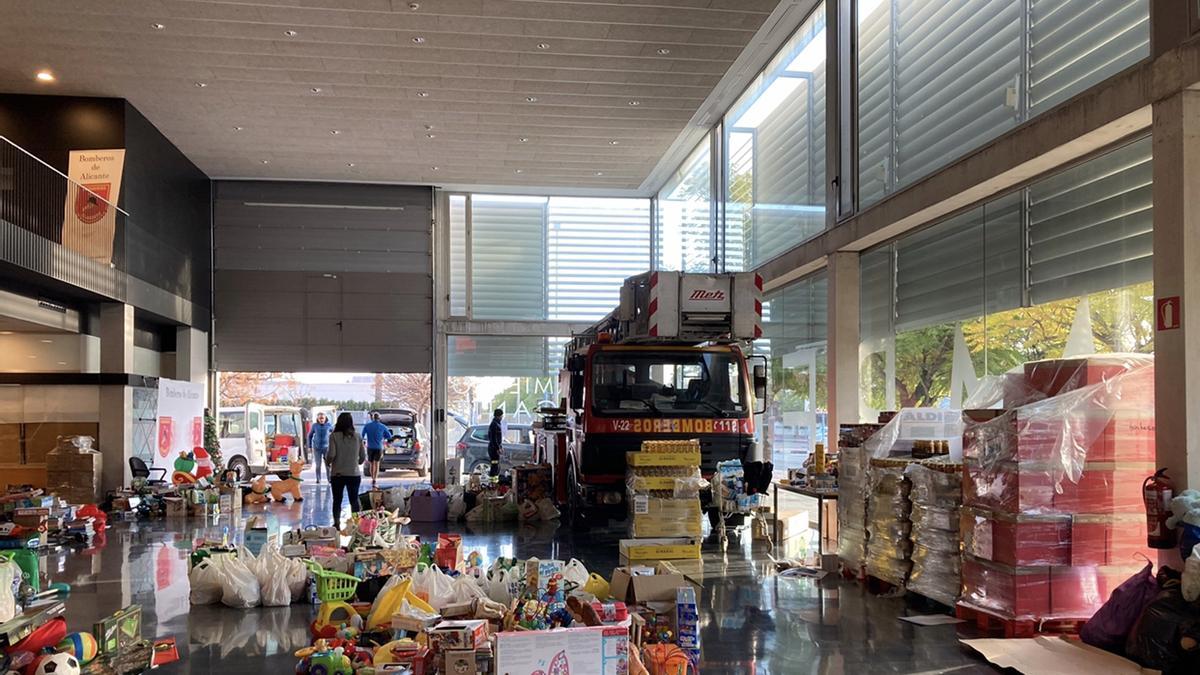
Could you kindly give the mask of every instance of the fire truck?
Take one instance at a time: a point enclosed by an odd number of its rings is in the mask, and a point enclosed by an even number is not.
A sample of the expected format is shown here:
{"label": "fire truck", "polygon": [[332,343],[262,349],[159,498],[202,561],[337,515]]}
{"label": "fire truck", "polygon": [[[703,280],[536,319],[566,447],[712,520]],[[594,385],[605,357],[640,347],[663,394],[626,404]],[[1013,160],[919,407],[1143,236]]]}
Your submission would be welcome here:
{"label": "fire truck", "polygon": [[643,440],[699,439],[702,453],[702,474],[711,476],[718,462],[732,459],[749,460],[757,455],[753,419],[765,406],[767,385],[765,357],[747,357],[750,342],[762,335],[762,278],[755,273],[697,274],[673,272],[650,272],[628,278],[622,286],[619,307],[568,343],[559,380],[566,407],[566,421],[555,463],[558,501],[574,526],[585,526],[625,516],[626,451],[639,451]]}

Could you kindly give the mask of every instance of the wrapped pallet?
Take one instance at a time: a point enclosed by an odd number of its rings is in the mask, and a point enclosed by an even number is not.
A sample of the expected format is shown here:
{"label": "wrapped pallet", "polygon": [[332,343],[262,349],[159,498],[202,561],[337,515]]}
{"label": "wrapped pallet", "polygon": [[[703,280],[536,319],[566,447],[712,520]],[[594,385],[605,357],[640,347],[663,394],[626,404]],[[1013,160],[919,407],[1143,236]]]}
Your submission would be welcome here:
{"label": "wrapped pallet", "polygon": [[953,606],[959,597],[961,581],[961,556],[960,513],[962,509],[962,463],[937,460],[927,460],[907,466],[904,473],[910,481],[912,560],[907,589],[943,604]]}
{"label": "wrapped pallet", "polygon": [[843,567],[856,572],[863,570],[866,562],[867,542],[867,452],[861,445],[840,447],[837,508],[838,516],[838,555]]}
{"label": "wrapped pallet", "polygon": [[630,512],[629,535],[634,538],[697,537],[701,534],[702,521],[699,494],[704,484],[699,472],[700,453],[698,439],[683,441],[645,441],[638,453],[628,453],[626,482]]}
{"label": "wrapped pallet", "polygon": [[899,587],[905,586],[911,567],[911,503],[910,498],[911,484],[904,472],[913,461],[902,459],[885,459],[875,458],[870,461],[867,515],[867,527],[868,533],[866,571],[872,577]]}

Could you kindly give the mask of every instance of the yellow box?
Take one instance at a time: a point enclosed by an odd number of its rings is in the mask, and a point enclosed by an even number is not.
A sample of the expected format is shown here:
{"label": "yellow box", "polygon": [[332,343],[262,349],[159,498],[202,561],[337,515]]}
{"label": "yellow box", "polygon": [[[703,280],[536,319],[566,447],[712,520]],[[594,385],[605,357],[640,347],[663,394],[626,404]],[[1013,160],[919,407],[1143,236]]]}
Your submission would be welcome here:
{"label": "yellow box", "polygon": [[699,537],[702,533],[702,525],[700,519],[665,520],[660,518],[654,518],[647,516],[635,516],[629,530],[631,537],[640,538],[685,537]]}
{"label": "yellow box", "polygon": [[701,461],[701,454],[697,452],[664,453],[650,452],[627,452],[627,464],[634,467],[653,466],[675,467],[682,466],[699,466]]}
{"label": "yellow box", "polygon": [[700,542],[696,539],[684,537],[680,538],[622,539],[619,543],[620,556],[624,559],[630,561],[671,560],[680,559],[696,559],[700,557]]}
{"label": "yellow box", "polygon": [[700,449],[699,439],[690,439],[688,440],[657,440],[643,441],[640,448],[641,452],[654,453],[698,453]]}

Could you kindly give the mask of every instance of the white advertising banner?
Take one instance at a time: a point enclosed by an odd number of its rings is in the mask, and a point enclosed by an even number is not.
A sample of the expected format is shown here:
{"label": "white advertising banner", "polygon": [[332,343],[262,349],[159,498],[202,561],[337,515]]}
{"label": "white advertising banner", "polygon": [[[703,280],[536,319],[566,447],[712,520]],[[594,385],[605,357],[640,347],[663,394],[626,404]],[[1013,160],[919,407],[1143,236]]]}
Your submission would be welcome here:
{"label": "white advertising banner", "polygon": [[189,452],[203,443],[204,384],[159,378],[157,436],[158,440],[153,465],[167,469],[168,476],[174,471],[174,463],[181,452]]}
{"label": "white advertising banner", "polygon": [[112,206],[118,203],[125,155],[125,149],[71,151],[68,176],[76,185],[69,185],[66,198],[62,236],[63,246],[107,265],[112,262],[117,210]]}

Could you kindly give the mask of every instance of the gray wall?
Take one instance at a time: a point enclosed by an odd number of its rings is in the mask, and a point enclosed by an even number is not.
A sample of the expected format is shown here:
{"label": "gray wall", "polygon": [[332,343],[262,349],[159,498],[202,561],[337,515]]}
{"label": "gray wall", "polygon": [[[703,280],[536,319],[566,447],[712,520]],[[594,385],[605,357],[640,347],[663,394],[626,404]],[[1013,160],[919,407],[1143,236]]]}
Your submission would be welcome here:
{"label": "gray wall", "polygon": [[215,294],[215,365],[223,371],[296,371],[429,372],[432,368],[432,314],[433,298],[431,252],[432,188],[422,187],[244,181],[214,182]]}

